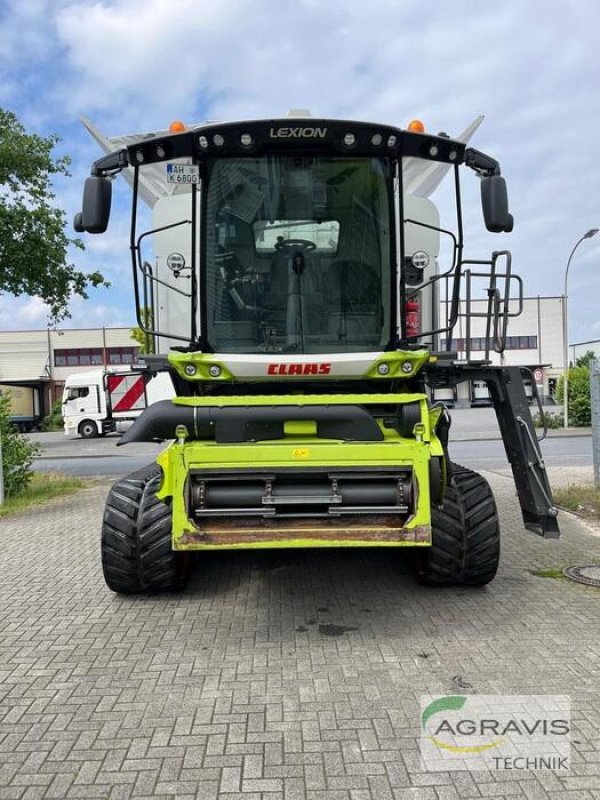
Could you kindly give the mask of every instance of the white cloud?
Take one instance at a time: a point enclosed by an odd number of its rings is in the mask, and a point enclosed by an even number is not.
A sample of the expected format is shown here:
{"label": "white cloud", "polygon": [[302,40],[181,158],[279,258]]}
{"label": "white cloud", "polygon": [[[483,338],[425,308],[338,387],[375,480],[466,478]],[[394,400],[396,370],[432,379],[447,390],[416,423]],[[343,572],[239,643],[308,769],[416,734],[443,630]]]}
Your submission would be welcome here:
{"label": "white cloud", "polygon": [[[469,255],[484,255],[475,248],[513,248],[515,270],[524,275],[527,294],[560,293],[568,253],[581,233],[600,222],[600,169],[594,147],[600,136],[600,107],[595,101],[600,64],[596,32],[600,14],[593,0],[567,4],[551,0],[542,7],[531,0],[512,0],[493,6],[460,0],[447,7],[424,6],[417,1],[302,0],[206,1],[126,0],[71,2],[64,0],[11,0],[4,9],[0,37],[0,55],[5,66],[0,97],[18,101],[26,121],[65,133],[64,147],[75,155],[75,179],[61,187],[59,199],[71,215],[77,209],[78,189],[97,149],[75,122],[76,112],[88,113],[107,135],[164,126],[175,117],[189,121],[207,118],[235,119],[283,114],[289,107],[308,107],[316,114],[367,119],[402,125],[419,115],[431,129],[457,133],[480,111],[487,117],[473,144],[499,158],[507,177],[516,226],[511,236],[492,237],[482,230],[476,179],[465,177],[465,206]],[[87,253],[76,256],[81,265],[105,266],[121,303],[126,303],[130,276],[125,205],[129,190],[120,188],[109,236],[86,237]],[[597,264],[600,246],[592,241],[576,255],[583,262],[573,266],[573,293],[582,314],[571,312],[573,337],[583,339],[596,321],[600,285],[584,257]]]}
{"label": "white cloud", "polygon": [[7,64],[15,64],[24,52],[41,53],[43,49],[51,46],[53,37],[51,27],[47,23],[52,14],[52,0],[7,0],[0,12],[1,25],[0,30],[0,60]]}
{"label": "white cloud", "polygon": [[[133,304],[126,297],[127,303],[114,290],[109,294],[107,290],[91,290],[89,301],[79,297],[72,297],[69,306],[71,317],[61,322],[58,327],[79,328],[123,326],[135,326]],[[24,297],[14,298],[5,294],[0,294],[0,330],[22,330],[47,328],[49,320],[49,307],[38,297]]]}
{"label": "white cloud", "polygon": [[5,330],[19,330],[33,328],[40,328],[46,326],[49,311],[47,306],[37,297],[28,297],[14,298],[5,294],[0,294],[0,329]]}
{"label": "white cloud", "polygon": [[109,295],[105,290],[95,290],[90,292],[90,300],[85,300],[79,297],[74,297],[70,304],[71,318],[61,323],[59,327],[68,328],[113,327],[125,327],[135,325],[133,303],[119,303],[119,296],[113,292]]}

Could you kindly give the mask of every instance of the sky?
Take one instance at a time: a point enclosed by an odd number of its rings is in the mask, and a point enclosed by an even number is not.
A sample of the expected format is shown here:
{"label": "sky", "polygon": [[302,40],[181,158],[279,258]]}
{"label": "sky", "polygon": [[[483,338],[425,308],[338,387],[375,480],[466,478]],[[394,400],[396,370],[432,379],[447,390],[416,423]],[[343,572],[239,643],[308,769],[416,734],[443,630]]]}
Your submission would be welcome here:
{"label": "sky", "polygon": [[[512,249],[514,270],[523,277],[526,295],[562,295],[567,261],[572,248],[585,232],[600,225],[600,103],[598,99],[600,80],[600,5],[593,0],[505,0],[501,3],[458,0],[450,4],[402,0],[123,0],[94,2],[70,0],[0,0],[0,106],[15,113],[29,132],[62,136],[56,152],[72,157],[71,177],[55,183],[56,203],[65,209],[69,223],[79,207],[83,182],[100,151],[78,119],[87,115],[106,136],[165,129],[174,118],[190,122],[283,116],[291,108],[308,108],[314,116],[375,121],[405,127],[410,119],[421,118],[429,131],[458,135],[480,112],[486,117],[470,144],[498,158],[507,181],[515,226],[512,234],[488,235],[482,223],[475,175],[465,175],[466,256],[480,259],[496,249]],[[116,183],[110,230],[103,236],[84,235],[86,251],[72,253],[78,269],[101,269],[112,287],[91,291],[88,302],[75,297],[65,327],[132,325],[135,318],[128,247],[130,189],[121,178]],[[600,339],[600,234],[578,246],[569,269],[570,342]],[[38,298],[0,294],[0,329],[46,328],[48,310]]]}

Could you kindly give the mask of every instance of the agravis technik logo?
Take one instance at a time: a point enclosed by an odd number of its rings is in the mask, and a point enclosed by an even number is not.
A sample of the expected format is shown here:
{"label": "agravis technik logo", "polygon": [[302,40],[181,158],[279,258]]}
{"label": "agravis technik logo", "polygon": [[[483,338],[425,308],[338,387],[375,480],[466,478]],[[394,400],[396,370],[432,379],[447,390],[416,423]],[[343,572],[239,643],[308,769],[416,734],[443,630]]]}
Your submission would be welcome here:
{"label": "agravis technik logo", "polygon": [[569,769],[570,741],[570,702],[567,696],[449,695],[436,697],[421,696],[421,752],[423,768],[430,771],[453,769],[493,769],[560,770]]}
{"label": "agravis technik logo", "polygon": [[[447,718],[443,718],[439,725],[435,729],[435,735],[430,734],[429,738],[438,748],[457,753],[479,753],[498,746],[502,743],[503,739],[496,740],[477,745],[466,745],[460,746],[451,744],[449,741],[445,741],[445,737],[450,736],[454,738],[458,735],[470,735],[474,733],[475,723],[471,720],[459,720],[455,729]],[[454,711],[462,709],[467,700],[467,696],[445,696],[431,702],[422,714],[422,727],[424,730],[428,721],[433,715],[441,714],[446,711]]]}

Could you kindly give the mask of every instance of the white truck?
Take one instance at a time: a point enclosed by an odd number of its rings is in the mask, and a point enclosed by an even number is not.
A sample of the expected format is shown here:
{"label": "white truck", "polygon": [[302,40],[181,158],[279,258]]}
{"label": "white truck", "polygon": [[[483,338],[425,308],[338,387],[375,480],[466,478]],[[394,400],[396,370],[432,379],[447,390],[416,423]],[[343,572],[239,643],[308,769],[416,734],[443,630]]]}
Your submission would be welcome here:
{"label": "white truck", "polygon": [[165,372],[154,373],[147,370],[134,370],[111,372],[100,370],[84,372],[67,377],[63,392],[63,408],[64,430],[67,436],[77,435],[87,439],[117,431],[121,432],[152,403],[173,398],[175,393],[170,375]]}

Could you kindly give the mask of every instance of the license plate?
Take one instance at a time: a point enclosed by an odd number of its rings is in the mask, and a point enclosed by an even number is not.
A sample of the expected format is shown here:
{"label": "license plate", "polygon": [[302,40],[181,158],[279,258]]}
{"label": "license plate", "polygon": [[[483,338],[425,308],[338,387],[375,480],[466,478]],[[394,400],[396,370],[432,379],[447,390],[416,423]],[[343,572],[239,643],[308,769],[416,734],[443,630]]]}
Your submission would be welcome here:
{"label": "license plate", "polygon": [[186,184],[192,184],[199,183],[199,169],[197,165],[187,165],[167,164],[167,183]]}

